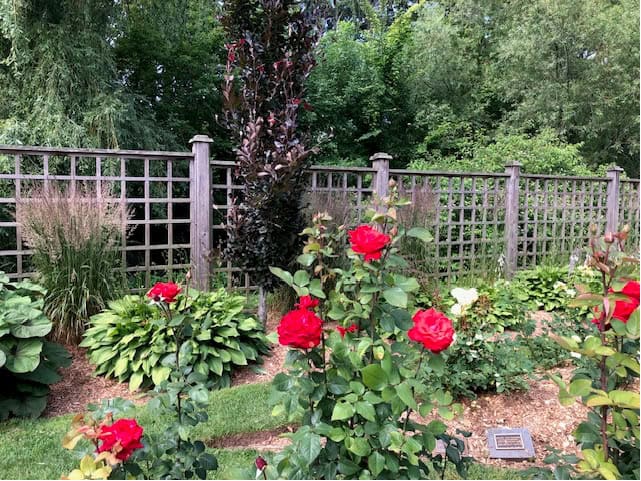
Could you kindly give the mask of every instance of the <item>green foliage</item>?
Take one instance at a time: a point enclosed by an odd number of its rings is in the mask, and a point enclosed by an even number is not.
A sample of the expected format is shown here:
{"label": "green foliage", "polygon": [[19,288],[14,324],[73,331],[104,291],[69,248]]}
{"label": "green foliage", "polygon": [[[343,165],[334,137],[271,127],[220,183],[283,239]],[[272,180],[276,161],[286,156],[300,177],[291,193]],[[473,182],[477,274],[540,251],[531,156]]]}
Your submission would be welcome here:
{"label": "green foliage", "polygon": [[96,147],[151,146],[157,145],[156,136],[151,119],[139,114],[135,98],[122,90],[116,75],[112,38],[118,35],[114,28],[116,4],[110,1],[77,2],[70,0],[55,2],[43,2],[36,0],[18,0],[0,4],[0,90],[4,93],[0,99],[0,143],[18,144]]}
{"label": "green foliage", "polygon": [[[344,229],[333,231],[328,228],[331,218],[321,212],[314,217],[314,225],[303,232],[307,239],[303,254],[296,259],[302,268],[294,273],[273,268],[272,272],[301,296],[310,295],[320,300],[319,315],[338,322],[342,327],[355,326],[342,337],[336,330],[321,333],[320,347],[290,350],[286,360],[289,370],[276,376],[273,382],[274,414],[284,414],[290,419],[302,418],[302,426],[289,436],[293,443],[282,452],[268,459],[265,478],[350,479],[372,478],[391,479],[417,479],[437,475],[444,476],[449,462],[464,476],[469,459],[463,457],[464,441],[448,434],[446,425],[436,416],[427,424],[409,418],[412,411],[428,417],[435,408],[443,419],[452,419],[462,406],[454,404],[451,394],[415,379],[422,364],[442,365],[441,354],[419,350],[418,345],[408,340],[407,331],[412,325],[413,294],[420,288],[415,279],[400,274],[405,262],[399,253],[400,239],[408,235],[428,243],[431,238],[425,229],[404,229],[396,224],[396,209],[404,205],[394,191],[385,206],[389,214],[369,213],[380,229],[391,234],[389,246],[382,249],[380,261],[364,262],[361,256],[350,250],[347,254],[349,262],[344,268],[331,267],[326,260],[338,256],[343,245]],[[446,444],[446,455],[433,455],[438,439]]]}
{"label": "green foliage", "polygon": [[52,330],[52,322],[43,314],[43,288],[28,281],[11,283],[6,275],[0,270],[0,383],[3,387],[0,396],[0,421],[12,416],[37,418],[45,409],[50,385],[62,379],[56,370],[60,367],[67,367],[70,363],[70,357],[66,350],[57,344],[48,341],[44,338]]}
{"label": "green foliage", "polygon": [[[529,386],[528,381],[536,366],[530,357],[528,348],[521,342],[513,339],[507,334],[501,335],[491,332],[457,332],[457,340],[443,356],[444,366],[439,366],[435,369],[428,364],[420,374],[421,381],[429,385],[438,386],[451,392],[454,397],[462,396],[472,398],[483,392],[507,392],[515,390],[527,390]],[[442,376],[443,371],[448,376]]]}
{"label": "green foliage", "polygon": [[380,49],[374,37],[366,33],[365,39],[352,22],[340,22],[335,30],[328,32],[323,38],[319,48],[322,55],[308,82],[309,101],[314,110],[305,114],[305,121],[321,135],[332,135],[328,143],[323,144],[321,163],[357,165],[367,162],[368,154],[380,148],[382,132],[382,104],[385,98],[386,88],[382,74]]}
{"label": "green foliage", "polygon": [[525,303],[532,310],[537,310],[542,309],[549,312],[566,309],[568,305],[568,301],[575,292],[570,281],[567,268],[551,266],[540,266],[533,269],[520,271],[516,274],[515,278],[510,287],[515,294],[516,298]]}
{"label": "green foliage", "polygon": [[211,146],[215,154],[228,156],[231,145],[221,127],[215,121],[215,113],[221,110],[221,98],[219,88],[222,78],[220,66],[223,62],[224,35],[217,17],[221,9],[219,2],[212,0],[165,1],[133,0],[126,3],[126,11],[118,15],[120,33],[115,42],[114,56],[118,74],[123,80],[128,91],[134,94],[140,109],[147,117],[154,119],[153,128],[157,130],[158,140],[165,149],[184,150],[189,140],[196,134],[207,134],[216,140]]}
{"label": "green foliage", "polygon": [[[86,332],[81,347],[87,347],[90,361],[96,365],[96,374],[116,378],[121,382],[128,381],[131,390],[160,384],[168,379],[170,370],[165,364],[175,349],[175,327],[162,322],[161,312],[143,296],[127,296],[109,303],[109,309],[92,317],[91,326]],[[178,302],[175,309],[176,315],[187,316],[192,320],[185,332],[189,342],[182,355],[186,363],[194,366],[194,371],[206,377],[208,387],[215,388],[230,386],[231,374],[236,367],[261,362],[261,356],[269,351],[266,339],[257,321],[243,313],[245,302],[245,297],[228,293],[223,289],[211,292],[200,292],[192,290]]]}

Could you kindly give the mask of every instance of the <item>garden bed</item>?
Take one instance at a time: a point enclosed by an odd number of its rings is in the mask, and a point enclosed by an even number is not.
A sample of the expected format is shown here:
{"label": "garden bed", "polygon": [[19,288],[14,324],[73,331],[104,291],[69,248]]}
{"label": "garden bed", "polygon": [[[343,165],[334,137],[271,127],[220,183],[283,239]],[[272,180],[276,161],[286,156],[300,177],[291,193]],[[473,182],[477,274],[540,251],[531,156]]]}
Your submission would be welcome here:
{"label": "garden bed", "polygon": [[[558,401],[558,389],[553,382],[545,378],[545,372],[539,372],[537,380],[530,382],[530,390],[517,392],[480,394],[476,400],[462,399],[464,412],[462,417],[447,422],[452,433],[458,428],[473,433],[466,441],[466,454],[473,457],[478,462],[495,466],[521,469],[535,465],[544,466],[543,460],[548,453],[546,447],[550,446],[568,452],[576,452],[572,432],[579,421],[585,418],[587,410],[579,404],[563,408]],[[89,403],[119,396],[141,404],[149,398],[140,392],[129,393],[127,384],[120,384],[113,380],[95,376],[84,349],[66,346],[74,356],[71,367],[62,370],[63,380],[52,387],[51,398],[45,414],[50,417],[62,414],[80,412]],[[531,460],[517,461],[489,459],[485,431],[493,427],[524,427],[530,431],[535,447],[535,458]],[[280,436],[293,429],[287,424],[263,431],[237,432],[211,438],[207,443],[211,448],[240,450],[277,451],[287,445],[288,440]],[[271,356],[265,357],[259,373],[249,367],[238,370],[233,377],[233,385],[237,386],[269,382],[277,373],[282,372],[285,358],[288,348],[279,344],[272,346]],[[279,315],[272,313],[267,321],[267,332],[274,332],[280,319]],[[550,370],[568,380],[573,367],[567,366]],[[531,314],[536,321],[548,320],[551,314],[542,311]],[[270,407],[266,405],[264,409],[269,412]]]}

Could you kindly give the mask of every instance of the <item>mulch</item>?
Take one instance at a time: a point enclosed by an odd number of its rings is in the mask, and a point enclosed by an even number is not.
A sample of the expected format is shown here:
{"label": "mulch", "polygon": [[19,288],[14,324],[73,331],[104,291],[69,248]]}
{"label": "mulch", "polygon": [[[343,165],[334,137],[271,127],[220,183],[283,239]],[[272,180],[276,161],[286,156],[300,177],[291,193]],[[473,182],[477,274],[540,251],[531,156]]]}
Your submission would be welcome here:
{"label": "mulch", "polygon": [[52,386],[47,405],[42,416],[51,417],[71,413],[78,413],[86,411],[87,404],[98,403],[102,400],[120,397],[140,404],[144,403],[147,399],[144,393],[137,392],[131,393],[128,388],[128,384],[118,383],[116,380],[93,375],[94,368],[89,361],[86,354],[86,349],[71,345],[64,346],[72,354],[72,362],[69,367],[60,369],[62,380]]}

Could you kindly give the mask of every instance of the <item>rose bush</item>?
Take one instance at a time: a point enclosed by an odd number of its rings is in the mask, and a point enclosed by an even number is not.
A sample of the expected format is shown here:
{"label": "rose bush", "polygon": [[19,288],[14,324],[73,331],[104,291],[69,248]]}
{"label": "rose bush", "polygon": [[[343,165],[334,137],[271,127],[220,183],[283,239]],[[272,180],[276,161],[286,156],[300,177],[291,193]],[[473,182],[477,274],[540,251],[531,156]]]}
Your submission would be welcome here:
{"label": "rose bush", "polygon": [[[443,476],[449,462],[464,476],[467,459],[463,457],[464,441],[449,435],[442,419],[451,419],[460,408],[448,393],[417,382],[416,375],[423,364],[442,372],[443,363],[440,353],[455,339],[452,324],[445,315],[434,310],[424,311],[413,308],[413,295],[419,288],[416,280],[401,273],[405,262],[399,251],[400,239],[410,236],[429,242],[431,236],[423,229],[405,229],[396,223],[396,211],[406,203],[398,200],[394,189],[392,197],[385,199],[386,213],[370,212],[372,225],[363,225],[351,231],[329,229],[331,218],[322,213],[315,216],[313,225],[302,233],[307,237],[303,253],[296,259],[303,268],[293,274],[273,267],[272,272],[293,289],[300,298],[298,308],[284,315],[278,328],[280,343],[294,347],[287,355],[288,372],[278,374],[273,382],[274,415],[282,414],[301,423],[301,427],[289,436],[293,443],[279,454],[270,456],[247,476],[293,479],[414,479]],[[333,267],[332,261],[342,248],[347,233],[352,248],[347,252],[349,266]],[[437,439],[445,444],[445,454],[434,454]],[[326,326],[331,321],[339,323],[337,328]]]}
{"label": "rose bush", "polygon": [[[80,469],[72,472],[69,477],[73,479],[138,479],[205,479],[208,472],[217,468],[217,460],[212,454],[205,452],[205,445],[202,441],[193,439],[193,427],[209,419],[205,409],[208,402],[207,375],[199,369],[191,352],[199,348],[191,338],[198,313],[183,308],[192,302],[188,283],[184,293],[180,286],[170,283],[156,283],[147,294],[156,312],[150,322],[173,335],[173,352],[165,352],[161,364],[168,372],[168,376],[157,383],[154,394],[148,405],[149,410],[160,416],[166,416],[175,418],[161,435],[148,436],[142,444],[143,429],[134,419],[124,418],[112,423],[111,418],[115,410],[110,407],[106,417],[99,410],[87,424],[82,414],[74,420],[73,429],[63,440],[63,446],[73,450],[78,441],[83,438],[90,440],[96,447],[96,455],[86,455],[81,462]],[[202,294],[194,290],[195,297]]]}
{"label": "rose bush", "polygon": [[577,286],[578,295],[571,305],[578,307],[593,307],[596,313],[593,331],[583,338],[558,336],[556,340],[565,349],[584,361],[582,366],[576,369],[569,384],[557,376],[550,376],[559,386],[559,399],[562,405],[570,405],[579,400],[590,409],[587,419],[579,424],[574,435],[582,457],[553,455],[548,461],[556,462],[555,477],[565,479],[575,476],[579,478],[638,479],[640,470],[639,451],[639,418],[640,400],[638,390],[631,382],[641,371],[639,364],[639,282],[631,279],[638,278],[639,260],[625,253],[625,244],[629,231],[627,226],[617,233],[608,233],[598,238],[596,226],[591,227],[589,264],[599,275],[601,282],[599,290],[591,290],[581,285]]}

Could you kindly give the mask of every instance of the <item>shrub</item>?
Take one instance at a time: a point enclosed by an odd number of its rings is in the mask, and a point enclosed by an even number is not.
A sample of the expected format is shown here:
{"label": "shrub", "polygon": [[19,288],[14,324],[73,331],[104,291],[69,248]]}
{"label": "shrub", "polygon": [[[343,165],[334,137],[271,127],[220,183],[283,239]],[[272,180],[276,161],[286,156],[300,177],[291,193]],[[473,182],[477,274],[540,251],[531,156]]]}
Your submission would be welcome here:
{"label": "shrub", "polygon": [[480,392],[506,392],[516,390],[529,389],[528,380],[535,367],[534,361],[530,360],[528,347],[519,340],[513,340],[506,335],[498,336],[492,332],[466,332],[457,331],[457,341],[443,354],[446,376],[440,376],[441,371],[426,365],[419,374],[421,381],[428,385],[439,387],[450,392],[455,398],[461,396],[475,398]]}
{"label": "shrub", "polygon": [[52,330],[52,323],[42,312],[44,288],[27,281],[11,284],[8,277],[0,270],[0,385],[2,389],[0,396],[0,419],[4,420],[11,416],[28,417],[38,417],[46,407],[49,385],[58,381],[60,377],[56,370],[60,367],[67,367],[70,363],[70,357],[66,350],[57,344],[45,340],[45,336]]}
{"label": "shrub", "polygon": [[53,322],[53,338],[70,343],[79,341],[89,318],[103,309],[108,301],[119,296],[124,285],[124,273],[116,268],[121,266],[121,254],[117,251],[127,213],[125,207],[116,200],[105,196],[99,197],[87,187],[73,191],[66,191],[54,186],[33,190],[17,203],[17,219],[22,228],[27,245],[34,250],[33,262],[38,274],[38,279],[47,291],[44,301],[44,312]]}
{"label": "shrub", "polygon": [[595,225],[591,229],[589,265],[600,272],[601,286],[594,290],[580,290],[571,305],[593,308],[595,328],[586,336],[557,336],[556,340],[562,348],[581,358],[587,358],[590,363],[575,370],[569,384],[557,376],[550,376],[559,385],[559,400],[563,406],[572,405],[578,400],[589,409],[587,419],[580,423],[574,433],[576,443],[580,449],[580,456],[551,456],[549,461],[558,463],[553,475],[558,479],[571,479],[574,475],[581,479],[603,478],[608,479],[638,479],[640,467],[639,454],[639,399],[638,386],[631,382],[639,377],[639,317],[640,289],[638,280],[639,260],[625,253],[625,243],[630,230],[628,226],[618,233],[608,232],[602,237],[597,236],[597,229]]}
{"label": "shrub", "polygon": [[[279,454],[258,459],[252,477],[287,479],[416,479],[444,474],[449,461],[463,477],[468,459],[463,457],[464,442],[447,433],[447,427],[434,412],[437,407],[440,418],[451,419],[461,407],[451,405],[452,395],[417,381],[416,374],[422,364],[442,365],[441,353],[454,341],[452,321],[435,309],[415,311],[412,294],[420,288],[417,281],[400,273],[405,263],[400,253],[401,238],[407,235],[429,242],[431,238],[423,228],[407,230],[396,224],[396,210],[403,205],[393,192],[385,202],[389,213],[370,213],[374,226],[362,225],[348,233],[351,248],[347,252],[350,263],[344,270],[328,266],[324,257],[334,255],[343,242],[344,231],[335,232],[327,227],[331,220],[327,214],[316,214],[313,226],[304,230],[307,239],[303,253],[297,259],[302,268],[293,274],[274,267],[271,271],[293,289],[300,298],[297,308],[283,317],[278,328],[279,342],[290,347],[287,357],[288,372],[277,374],[273,383],[274,413],[286,414],[290,419],[302,419],[302,426],[290,436],[292,444]],[[434,454],[437,440],[445,442],[445,454]],[[424,423],[410,415],[415,412],[433,419]],[[339,322],[336,330],[322,323],[329,319]]]}
{"label": "shrub", "polygon": [[[159,321],[161,312],[144,297],[130,295],[109,303],[109,309],[92,317],[89,328],[86,332],[81,347],[87,347],[89,359],[96,365],[96,374],[117,378],[120,382],[129,381],[130,390],[159,384],[168,379],[171,370],[162,363],[175,349],[174,328]],[[229,386],[231,382],[231,373],[236,366],[243,366],[251,362],[261,363],[261,356],[269,351],[267,341],[256,320],[244,314],[245,297],[231,294],[222,289],[211,292],[201,292],[191,289],[187,295],[181,296],[174,309],[176,316],[189,316],[191,323],[187,331],[188,344],[181,355],[186,363],[192,364],[195,371],[207,377],[209,387],[216,388]]]}

